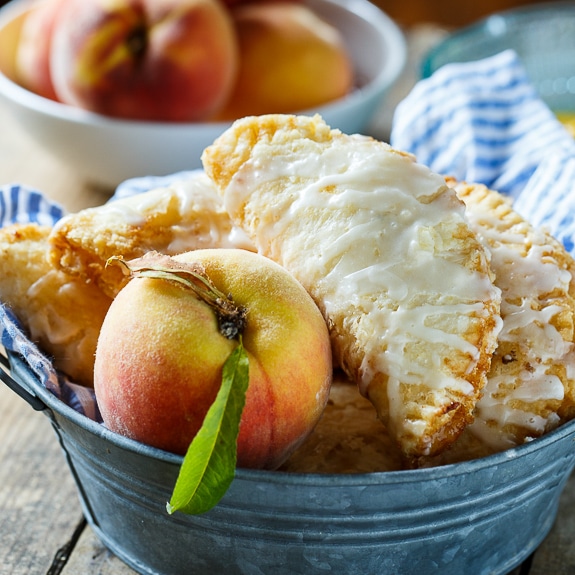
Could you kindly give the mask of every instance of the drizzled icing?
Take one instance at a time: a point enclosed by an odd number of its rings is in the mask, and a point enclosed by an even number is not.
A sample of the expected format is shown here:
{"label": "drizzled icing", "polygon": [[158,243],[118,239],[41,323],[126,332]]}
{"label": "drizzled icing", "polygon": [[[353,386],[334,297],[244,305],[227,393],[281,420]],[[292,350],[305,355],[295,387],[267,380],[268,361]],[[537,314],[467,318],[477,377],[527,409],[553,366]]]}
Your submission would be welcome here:
{"label": "drizzled icing", "polygon": [[[355,137],[352,145],[323,146],[317,152],[276,155],[271,151],[253,155],[234,175],[224,194],[224,205],[233,218],[242,213],[243,225],[260,251],[276,260],[293,273],[312,295],[330,322],[345,326],[355,341],[348,345],[361,345],[363,354],[358,383],[363,394],[379,371],[389,376],[388,399],[394,427],[420,432],[421,422],[407,421],[402,411],[399,384],[423,384],[435,391],[450,389],[464,395],[473,395],[473,386],[464,378],[445,369],[445,357],[453,353],[467,357],[469,373],[476,367],[481,350],[468,338],[471,320],[486,320],[494,312],[485,303],[498,301],[499,293],[489,278],[483,251],[474,238],[466,237],[466,254],[459,253],[453,235],[468,233],[462,204],[441,178],[408,156],[367,138]],[[423,354],[406,353],[407,348],[421,345]],[[434,353],[425,353],[425,345],[434,345]]]}
{"label": "drizzled icing", "polygon": [[159,245],[155,248],[170,254],[175,254],[184,251],[206,247],[240,248],[253,250],[253,246],[243,231],[232,225],[210,180],[204,173],[197,173],[187,179],[175,182],[168,187],[155,189],[111,202],[97,208],[101,218],[119,220],[124,224],[133,227],[143,227],[151,216],[160,214],[167,211],[166,205],[171,201],[175,200],[170,208],[174,212],[169,220],[171,231],[169,243],[163,246]]}
{"label": "drizzled icing", "polygon": [[[516,444],[516,438],[504,429],[508,425],[518,426],[526,431],[528,436],[538,436],[559,424],[559,417],[553,409],[542,410],[540,406],[563,400],[565,393],[564,382],[549,370],[555,365],[571,366],[565,377],[573,378],[573,344],[565,339],[551,322],[556,315],[566,311],[570,312],[568,298],[571,273],[558,264],[553,256],[552,239],[542,231],[535,229],[522,220],[511,227],[491,213],[486,207],[469,201],[468,214],[471,223],[491,252],[491,265],[496,275],[496,283],[502,290],[501,315],[503,319],[503,327],[499,335],[499,342],[509,344],[526,355],[522,361],[527,365],[516,373],[489,376],[483,396],[478,403],[476,421],[470,428],[473,432],[494,447],[503,448]],[[520,357],[502,357],[503,362],[519,361]]]}
{"label": "drizzled icing", "polygon": [[48,339],[56,344],[64,344],[76,338],[81,344],[85,338],[78,337],[86,327],[75,321],[70,321],[69,317],[62,316],[57,304],[62,300],[72,302],[81,300],[83,287],[81,282],[71,280],[63,284],[57,270],[50,270],[29,287],[27,295],[33,302],[35,298],[42,299],[42,293],[49,293],[54,291],[54,285],[58,286],[55,299],[56,305],[52,306],[50,304],[44,305],[30,319],[30,329],[35,338],[40,334],[47,334]]}

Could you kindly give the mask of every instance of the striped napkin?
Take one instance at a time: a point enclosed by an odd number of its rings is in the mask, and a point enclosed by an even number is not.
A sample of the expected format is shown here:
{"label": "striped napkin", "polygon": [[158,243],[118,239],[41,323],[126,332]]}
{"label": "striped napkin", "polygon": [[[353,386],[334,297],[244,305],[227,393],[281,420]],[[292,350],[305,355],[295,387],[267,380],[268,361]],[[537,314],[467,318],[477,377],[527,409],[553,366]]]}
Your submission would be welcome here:
{"label": "striped napkin", "polygon": [[[575,142],[537,95],[527,76],[517,55],[511,51],[505,51],[491,58],[471,63],[446,65],[429,78],[419,82],[396,110],[392,127],[391,143],[394,147],[413,153],[417,159],[437,172],[471,182],[484,184],[513,197],[516,210],[537,226],[545,225],[573,254],[575,234],[575,188]],[[0,333],[4,347],[24,356],[38,379],[64,401],[82,413],[97,419],[94,397],[90,391],[75,385],[54,371],[51,363],[26,336],[9,310],[0,304]],[[0,225],[31,221],[52,226],[64,213],[62,207],[46,198],[40,192],[21,186],[0,186]],[[110,201],[139,193],[186,178],[191,172],[182,172],[165,177],[147,177],[128,180],[119,186]]]}
{"label": "striped napkin", "polygon": [[[50,359],[31,341],[9,309],[0,303],[0,342],[3,347],[24,357],[33,373],[43,385],[64,402],[77,411],[95,420],[100,419],[93,391],[69,381],[65,375],[56,372]],[[15,223],[37,223],[41,225],[52,226],[66,213],[62,206],[46,197],[39,191],[18,185],[7,185],[0,188],[0,227]]]}
{"label": "striped napkin", "polygon": [[439,173],[474,183],[481,183],[514,199],[514,208],[535,226],[546,226],[573,254],[575,233],[575,152],[575,141],[537,94],[515,52],[509,49],[493,57],[470,63],[449,64],[436,71],[430,78],[420,81],[395,110],[390,141],[395,148],[413,153],[419,161]]}

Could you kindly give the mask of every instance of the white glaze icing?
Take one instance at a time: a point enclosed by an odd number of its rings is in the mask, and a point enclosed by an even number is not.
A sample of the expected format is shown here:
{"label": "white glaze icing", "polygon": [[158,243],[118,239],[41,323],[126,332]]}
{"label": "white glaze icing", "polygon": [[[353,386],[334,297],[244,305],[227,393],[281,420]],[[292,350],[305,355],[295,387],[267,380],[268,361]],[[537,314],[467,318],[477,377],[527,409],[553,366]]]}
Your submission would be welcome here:
{"label": "white glaze icing", "polygon": [[500,450],[516,443],[515,438],[503,428],[508,425],[515,425],[528,430],[531,436],[539,436],[559,423],[559,416],[552,410],[543,414],[527,406],[531,404],[563,400],[565,392],[562,380],[548,371],[553,365],[562,364],[568,366],[567,377],[573,379],[573,343],[564,340],[560,332],[550,323],[556,315],[566,310],[566,304],[559,305],[557,296],[547,303],[550,292],[568,295],[571,276],[569,271],[561,268],[550,254],[549,239],[543,231],[532,228],[527,222],[518,223],[511,228],[483,205],[471,202],[468,209],[469,220],[491,253],[491,264],[496,276],[496,283],[502,290],[501,315],[503,319],[503,327],[499,335],[499,342],[510,344],[518,349],[522,347],[530,360],[528,366],[516,375],[490,376],[482,397],[478,403],[475,422],[470,429],[484,441]]}
{"label": "white glaze icing", "polygon": [[[441,178],[409,157],[365,138],[357,138],[354,146],[335,146],[321,149],[321,158],[314,154],[276,157],[273,153],[257,155],[236,173],[224,194],[224,205],[232,216],[242,211],[247,203],[252,213],[257,213],[257,223],[247,218],[246,227],[258,249],[290,270],[315,298],[328,320],[349,317],[350,309],[357,311],[351,329],[365,347],[359,386],[364,393],[378,370],[389,376],[388,391],[391,416],[401,413],[398,383],[422,383],[435,390],[450,388],[462,394],[473,394],[473,388],[466,379],[452,377],[446,372],[440,355],[427,354],[417,360],[408,359],[405,348],[414,343],[440,344],[469,357],[469,372],[475,367],[480,351],[459,333],[449,333],[432,323],[433,316],[486,318],[489,313],[484,303],[498,300],[499,294],[487,275],[466,269],[464,258],[437,256],[444,248],[438,229],[443,226],[466,226],[463,206]],[[251,196],[255,189],[273,190],[278,181],[288,185],[280,195]],[[396,419],[394,426],[421,432],[422,422]],[[322,222],[321,231],[309,228],[313,221]]]}
{"label": "white glaze icing", "polygon": [[156,189],[106,204],[98,208],[100,217],[118,219],[128,226],[139,227],[144,225],[151,214],[161,213],[161,206],[166,205],[169,199],[176,199],[176,210],[171,227],[171,235],[169,243],[165,246],[157,245],[155,248],[168,254],[176,254],[186,250],[212,247],[254,249],[253,245],[242,230],[232,225],[224,214],[221,200],[207,176],[202,173],[197,173],[186,179],[175,182],[168,187]]}

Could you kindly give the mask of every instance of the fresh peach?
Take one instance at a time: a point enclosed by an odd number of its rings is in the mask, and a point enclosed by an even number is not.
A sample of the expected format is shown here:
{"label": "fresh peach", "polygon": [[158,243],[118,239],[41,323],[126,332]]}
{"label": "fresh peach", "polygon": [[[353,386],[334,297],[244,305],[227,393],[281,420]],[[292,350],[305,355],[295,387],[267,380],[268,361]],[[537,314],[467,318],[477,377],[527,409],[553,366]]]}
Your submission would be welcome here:
{"label": "fresh peach", "polygon": [[[94,387],[105,425],[112,430],[149,445],[184,455],[220,388],[223,364],[239,342],[221,335],[214,310],[188,289],[164,279],[134,277],[120,292],[110,307],[100,334],[95,360]],[[327,327],[318,309],[306,291],[286,270],[263,256],[239,249],[209,249],[188,252],[171,259],[185,265],[200,264],[213,285],[224,294],[230,294],[235,305],[247,311],[242,343],[249,357],[249,384],[238,437],[238,467],[277,468],[312,430],[321,416],[328,398],[332,375],[331,351]]]}
{"label": "fresh peach", "polygon": [[33,4],[24,18],[17,47],[15,62],[17,80],[23,87],[44,97],[56,100],[57,98],[51,79],[50,64],[50,57],[53,28],[64,0],[39,0]]}
{"label": "fresh peach", "polygon": [[252,4],[243,4],[231,10],[238,37],[240,56],[240,64],[237,81],[231,96],[218,118],[228,120],[250,115],[293,112],[313,108],[343,96],[349,92],[354,82],[354,70],[342,34],[304,5],[292,2],[260,2]]}
{"label": "fresh peach", "polygon": [[238,55],[236,37],[228,10],[217,0],[66,0],[55,27],[51,55],[52,79],[56,93],[62,102],[114,117],[155,121],[199,121],[215,113],[228,97],[236,75]]}

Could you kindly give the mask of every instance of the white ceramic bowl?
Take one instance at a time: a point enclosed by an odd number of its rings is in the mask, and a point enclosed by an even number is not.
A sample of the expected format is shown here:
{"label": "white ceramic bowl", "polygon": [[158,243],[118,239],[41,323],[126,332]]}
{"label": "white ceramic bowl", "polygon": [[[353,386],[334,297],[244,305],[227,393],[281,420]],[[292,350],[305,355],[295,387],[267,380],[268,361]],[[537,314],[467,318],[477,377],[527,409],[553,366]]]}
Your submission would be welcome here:
{"label": "white ceramic bowl", "polygon": [[[29,0],[13,0],[0,10],[0,94],[24,128],[39,142],[87,180],[112,187],[130,177],[167,174],[199,167],[202,150],[228,127],[229,123],[159,123],[118,120],[92,113],[46,99],[24,89],[14,81],[14,53],[22,17],[30,4]],[[357,71],[357,88],[346,97],[313,111],[321,114],[329,125],[348,133],[361,132],[382,103],[387,92],[404,68],[406,57],[406,45],[401,31],[391,19],[367,0],[303,0],[326,20],[339,28],[343,33]]]}

